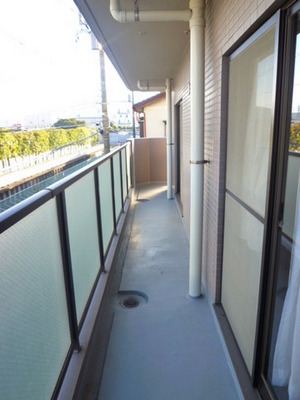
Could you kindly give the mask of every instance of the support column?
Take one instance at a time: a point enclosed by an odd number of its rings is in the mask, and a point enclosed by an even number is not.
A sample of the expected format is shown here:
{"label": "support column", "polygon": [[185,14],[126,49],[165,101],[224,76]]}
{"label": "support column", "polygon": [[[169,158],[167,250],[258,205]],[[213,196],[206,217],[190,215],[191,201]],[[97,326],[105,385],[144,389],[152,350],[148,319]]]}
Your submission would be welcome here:
{"label": "support column", "polygon": [[191,172],[190,225],[190,263],[189,286],[189,296],[198,298],[201,294],[202,256],[202,237],[203,215],[203,189],[204,167],[205,163],[204,158],[204,59],[204,41],[205,25],[204,14],[205,0],[190,0],[190,8],[192,12],[192,16],[190,20],[190,54],[191,106]]}
{"label": "support column", "polygon": [[172,83],[171,79],[167,79],[166,82],[166,94],[167,116],[167,196],[168,200],[173,198],[172,189],[172,100],[171,96],[172,88]]}

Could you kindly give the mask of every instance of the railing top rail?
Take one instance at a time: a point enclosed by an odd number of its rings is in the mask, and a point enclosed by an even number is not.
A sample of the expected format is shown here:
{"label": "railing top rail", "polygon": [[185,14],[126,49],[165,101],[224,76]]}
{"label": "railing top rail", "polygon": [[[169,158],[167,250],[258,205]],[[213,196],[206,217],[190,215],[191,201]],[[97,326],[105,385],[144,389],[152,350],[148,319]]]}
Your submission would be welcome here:
{"label": "railing top rail", "polygon": [[8,209],[4,211],[0,214],[0,234],[22,219],[26,216],[45,203],[50,200],[53,196],[50,190],[44,189]]}
{"label": "railing top rail", "polygon": [[35,194],[6,210],[0,214],[0,234],[6,230],[52,198],[62,192],[68,187],[93,170],[121,151],[131,144],[126,142],[125,144],[111,151],[110,153],[91,163],[87,166],[82,168],[66,177]]}
{"label": "railing top rail", "polygon": [[46,188],[53,192],[53,196],[55,196],[87,174],[112,157],[119,152],[129,144],[125,144],[110,152],[110,153],[93,162],[77,171],[76,171],[68,176],[52,184],[48,187]]}
{"label": "railing top rail", "polygon": [[300,157],[300,152],[291,150],[288,152],[289,156]]}

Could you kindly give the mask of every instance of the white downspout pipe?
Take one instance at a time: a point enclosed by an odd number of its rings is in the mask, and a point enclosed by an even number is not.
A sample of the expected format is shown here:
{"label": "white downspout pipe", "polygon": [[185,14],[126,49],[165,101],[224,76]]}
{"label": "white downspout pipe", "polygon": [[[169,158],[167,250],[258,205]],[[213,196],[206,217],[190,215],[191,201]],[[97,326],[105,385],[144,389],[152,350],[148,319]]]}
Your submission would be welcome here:
{"label": "white downspout pipe", "polygon": [[168,200],[173,198],[172,191],[172,83],[171,79],[167,79],[166,82],[166,96],[167,118],[167,196]]}
{"label": "white downspout pipe", "polygon": [[110,0],[110,11],[113,18],[122,23],[131,22],[157,22],[180,21],[189,21],[191,14],[190,10],[171,10],[163,11],[165,10],[143,11],[139,11],[138,7],[133,11],[121,10],[120,0]]}
{"label": "white downspout pipe", "polygon": [[165,91],[166,89],[166,85],[160,85],[150,84],[149,80],[138,80],[137,83],[137,87],[142,91]]}
{"label": "white downspout pipe", "polygon": [[191,64],[190,68],[191,90],[191,173],[190,228],[190,265],[189,288],[189,296],[198,298],[201,294],[202,256],[202,236],[203,214],[203,192],[204,166],[207,161],[204,160],[204,59],[204,45],[205,23],[204,14],[205,0],[190,0],[190,8],[192,11],[192,17],[190,20],[190,40]]}

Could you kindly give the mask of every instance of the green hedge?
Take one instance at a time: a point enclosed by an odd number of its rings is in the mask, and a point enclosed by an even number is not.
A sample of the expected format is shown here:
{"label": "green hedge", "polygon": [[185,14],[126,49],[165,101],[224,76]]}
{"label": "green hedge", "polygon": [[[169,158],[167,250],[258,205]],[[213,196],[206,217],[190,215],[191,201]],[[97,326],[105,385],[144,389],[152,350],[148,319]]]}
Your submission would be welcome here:
{"label": "green hedge", "polygon": [[294,151],[299,152],[300,150],[300,123],[296,122],[298,123],[292,123],[291,128],[290,138],[289,149],[290,151]]}
{"label": "green hedge", "polygon": [[90,137],[93,133],[87,126],[68,129],[49,129],[43,130],[14,132],[4,128],[0,128],[0,160],[4,160],[4,158],[23,156],[31,154],[36,154],[43,153],[62,146],[78,142],[85,138],[87,138],[85,143],[96,143],[98,139],[97,135]]}

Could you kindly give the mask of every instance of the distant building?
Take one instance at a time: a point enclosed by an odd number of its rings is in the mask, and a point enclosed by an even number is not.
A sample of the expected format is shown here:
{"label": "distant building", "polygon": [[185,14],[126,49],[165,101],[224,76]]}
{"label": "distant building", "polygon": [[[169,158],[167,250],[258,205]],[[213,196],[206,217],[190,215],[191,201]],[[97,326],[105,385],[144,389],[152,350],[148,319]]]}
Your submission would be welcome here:
{"label": "distant building", "polygon": [[112,102],[108,104],[108,108],[109,120],[114,122],[116,125],[123,126],[132,126],[132,106],[131,99],[130,101],[116,102]]}
{"label": "distant building", "polygon": [[133,105],[133,108],[136,113],[138,113],[138,120],[140,127],[140,137],[166,137],[166,97],[165,93],[159,93],[159,94],[140,102]]}
{"label": "distant building", "polygon": [[292,116],[291,120],[292,124],[294,122],[300,122],[300,113],[299,111],[297,112],[292,112]]}
{"label": "distant building", "polygon": [[20,123],[16,123],[12,125],[12,130],[15,131],[21,131],[22,127],[22,124]]}

